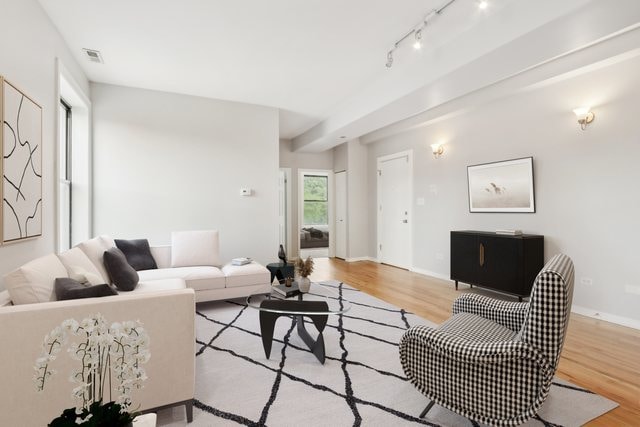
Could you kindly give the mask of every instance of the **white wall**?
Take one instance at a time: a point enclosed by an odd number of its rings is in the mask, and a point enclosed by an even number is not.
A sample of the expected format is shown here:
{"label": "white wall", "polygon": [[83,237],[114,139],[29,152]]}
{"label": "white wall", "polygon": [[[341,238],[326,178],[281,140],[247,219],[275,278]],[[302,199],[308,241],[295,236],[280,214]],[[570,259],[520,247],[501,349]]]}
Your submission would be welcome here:
{"label": "white wall", "polygon": [[375,240],[375,236],[369,236],[369,202],[370,198],[368,184],[368,147],[360,143],[360,139],[356,138],[337,146],[332,149],[334,161],[334,172],[346,171],[347,181],[347,261],[356,261],[370,258],[369,253],[369,245],[371,239]]}
{"label": "white wall", "polygon": [[[370,202],[369,235],[375,236],[376,224],[375,173],[377,157],[408,149],[414,149],[414,198],[425,197],[426,206],[414,206],[414,269],[449,277],[449,231],[461,229],[493,230],[514,228],[545,236],[545,255],[547,259],[558,252],[564,252],[573,258],[576,269],[574,304],[580,311],[589,314],[599,313],[603,318],[640,326],[640,294],[628,293],[629,287],[640,290],[640,271],[637,266],[640,256],[638,219],[640,215],[640,145],[637,120],[640,115],[640,80],[640,59],[635,58],[490,103],[472,111],[417,129],[387,137],[369,147],[368,167]],[[471,214],[468,210],[466,166],[527,156],[534,157],[536,214]],[[584,104],[591,104],[596,114],[596,121],[584,132],[580,130],[571,109]],[[432,142],[446,141],[444,155],[435,160],[428,147]],[[369,243],[369,254],[375,254],[375,237]],[[592,285],[584,284],[583,278],[592,279]]]}
{"label": "white wall", "polygon": [[332,149],[333,153],[333,169],[335,173],[339,172],[346,171],[348,167],[348,142],[346,142],[337,146]]}
{"label": "white wall", "polygon": [[43,233],[41,237],[28,241],[6,245],[0,248],[0,277],[24,263],[38,256],[53,252],[56,247],[56,208],[57,110],[58,98],[57,91],[56,58],[59,58],[85,93],[89,95],[89,83],[57,31],[36,0],[7,1],[1,0],[0,5],[2,22],[0,32],[0,74],[20,88],[41,105],[43,112],[43,163]]}
{"label": "white wall", "polygon": [[347,160],[348,202],[348,259],[362,259],[368,257],[368,252],[370,239],[369,232],[369,208],[368,204],[369,198],[367,168],[367,156],[368,152],[367,147],[361,144],[358,138],[348,142],[347,147],[348,151]]}
{"label": "white wall", "polygon": [[[94,230],[96,234],[106,233],[117,238],[148,238],[152,244],[169,244],[171,232],[181,230],[215,229],[220,231],[221,260],[227,261],[234,257],[247,256],[264,263],[276,259],[278,244],[278,109],[190,96],[101,84],[92,84],[94,144]],[[239,194],[242,187],[253,188],[253,195],[245,198]]]}
{"label": "white wall", "polygon": [[333,154],[331,150],[320,153],[311,153],[295,152],[291,151],[291,140],[280,140],[279,145],[279,160],[281,168],[291,168],[291,187],[292,191],[291,198],[292,214],[290,220],[290,228],[289,232],[292,237],[292,248],[288,248],[287,252],[287,256],[291,258],[298,256],[299,245],[298,206],[298,169],[318,169],[333,170]]}

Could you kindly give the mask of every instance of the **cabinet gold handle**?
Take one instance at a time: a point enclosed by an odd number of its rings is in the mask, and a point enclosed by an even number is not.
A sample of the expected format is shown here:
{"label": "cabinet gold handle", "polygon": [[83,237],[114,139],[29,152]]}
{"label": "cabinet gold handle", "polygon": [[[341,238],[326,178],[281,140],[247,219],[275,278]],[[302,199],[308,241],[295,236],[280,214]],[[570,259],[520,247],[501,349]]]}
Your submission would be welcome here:
{"label": "cabinet gold handle", "polygon": [[479,260],[480,266],[484,266],[485,260],[485,255],[484,253],[485,249],[483,244],[481,242],[480,244],[480,248],[479,255],[480,259]]}

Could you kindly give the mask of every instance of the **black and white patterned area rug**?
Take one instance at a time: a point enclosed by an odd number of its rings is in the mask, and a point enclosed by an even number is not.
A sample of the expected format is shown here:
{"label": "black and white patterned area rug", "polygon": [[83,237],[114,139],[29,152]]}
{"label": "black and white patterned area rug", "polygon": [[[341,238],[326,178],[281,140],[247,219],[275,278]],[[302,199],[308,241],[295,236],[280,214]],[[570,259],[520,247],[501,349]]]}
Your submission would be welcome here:
{"label": "black and white patterned area rug", "polygon": [[[320,364],[297,334],[293,318],[283,317],[277,320],[270,360],[266,359],[261,340],[258,311],[245,305],[243,300],[224,301],[198,304],[196,319],[197,353],[196,362],[196,385],[193,427],[226,425],[271,426],[388,426],[407,425],[454,426],[473,426],[477,424],[435,405],[424,419],[417,418],[428,402],[405,378],[399,360],[398,343],[405,330],[412,325],[433,323],[336,281],[323,282],[352,303],[352,309],[341,316],[330,316],[324,335],[327,358],[324,365]],[[575,426],[580,425],[616,407],[616,403],[562,380],[555,379],[549,396],[538,416],[524,425],[539,426]],[[186,426],[184,407],[160,411],[157,426]],[[306,327],[312,334],[317,330],[310,324]]]}

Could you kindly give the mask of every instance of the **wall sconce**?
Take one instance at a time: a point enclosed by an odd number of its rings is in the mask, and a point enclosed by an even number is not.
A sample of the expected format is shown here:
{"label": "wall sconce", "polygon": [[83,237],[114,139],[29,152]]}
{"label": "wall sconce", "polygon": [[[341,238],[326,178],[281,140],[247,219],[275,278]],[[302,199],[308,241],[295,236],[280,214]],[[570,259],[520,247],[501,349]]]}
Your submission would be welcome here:
{"label": "wall sconce", "polygon": [[436,159],[440,157],[443,153],[444,152],[443,145],[440,143],[434,143],[436,144],[431,144],[431,148],[434,156]]}
{"label": "wall sconce", "polygon": [[589,107],[580,107],[573,110],[573,111],[577,118],[581,128],[583,131],[586,129],[587,125],[591,123],[595,118],[595,113],[591,112]]}

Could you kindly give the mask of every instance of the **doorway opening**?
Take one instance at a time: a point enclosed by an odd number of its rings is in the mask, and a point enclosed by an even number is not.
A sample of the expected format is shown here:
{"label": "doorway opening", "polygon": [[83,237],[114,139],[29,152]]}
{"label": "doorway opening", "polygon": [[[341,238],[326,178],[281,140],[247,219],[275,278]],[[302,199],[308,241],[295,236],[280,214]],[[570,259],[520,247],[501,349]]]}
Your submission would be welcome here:
{"label": "doorway opening", "polygon": [[279,191],[279,244],[283,246],[287,255],[292,254],[291,223],[291,168],[280,168],[279,173],[278,187]]}
{"label": "doorway opening", "polygon": [[332,171],[324,170],[300,170],[298,184],[299,190],[299,256],[304,259],[309,255],[313,258],[328,257],[332,254],[333,215],[330,202],[332,195]]}

